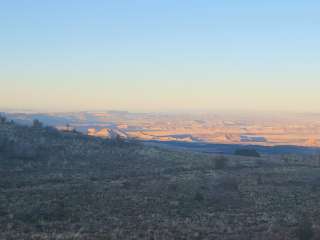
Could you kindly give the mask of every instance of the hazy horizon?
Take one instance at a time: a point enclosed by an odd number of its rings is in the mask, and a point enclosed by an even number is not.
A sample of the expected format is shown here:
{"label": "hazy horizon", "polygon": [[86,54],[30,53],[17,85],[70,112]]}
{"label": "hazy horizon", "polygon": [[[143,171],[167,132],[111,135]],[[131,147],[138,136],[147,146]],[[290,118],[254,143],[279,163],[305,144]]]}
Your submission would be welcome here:
{"label": "hazy horizon", "polygon": [[157,114],[171,114],[175,115],[184,114],[219,114],[243,115],[259,115],[263,116],[272,114],[276,116],[299,115],[316,115],[320,114],[320,111],[311,111],[275,110],[257,110],[235,109],[174,109],[168,110],[164,109],[160,110],[148,109],[143,110],[135,109],[127,110],[129,109],[104,108],[98,109],[85,109],[87,108],[79,109],[54,109],[46,108],[48,109],[42,108],[12,108],[0,107],[0,112],[7,113],[32,113],[47,114],[54,113],[52,114],[59,113],[71,113],[90,112],[94,113],[95,112],[110,112],[114,111],[142,114],[146,114],[150,113]]}
{"label": "hazy horizon", "polygon": [[1,3],[0,64],[0,108],[23,109],[35,109],[45,111],[71,111],[109,109],[114,109],[143,112],[176,111],[245,111],[320,112],[320,88],[319,73],[320,35],[318,30],[320,22],[318,11],[320,3],[313,1],[278,1],[272,0],[265,3],[247,0],[243,1],[213,2],[204,0],[187,2],[183,1],[148,1],[144,0],[130,1],[57,1],[51,2],[36,0],[34,1],[8,1]]}

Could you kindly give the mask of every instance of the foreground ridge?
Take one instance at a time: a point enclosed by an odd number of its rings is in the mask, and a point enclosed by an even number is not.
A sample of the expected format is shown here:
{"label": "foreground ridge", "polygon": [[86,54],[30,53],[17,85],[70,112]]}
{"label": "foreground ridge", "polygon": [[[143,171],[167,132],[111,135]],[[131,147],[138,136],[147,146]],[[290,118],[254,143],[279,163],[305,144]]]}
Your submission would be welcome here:
{"label": "foreground ridge", "polygon": [[2,120],[0,124],[0,239],[316,239],[320,237],[320,202],[319,156],[313,155],[264,155],[260,157],[226,156],[179,151],[149,146],[133,141],[125,141],[120,138],[110,140],[87,136],[75,131],[59,131],[53,128],[35,124],[31,127],[22,126]]}

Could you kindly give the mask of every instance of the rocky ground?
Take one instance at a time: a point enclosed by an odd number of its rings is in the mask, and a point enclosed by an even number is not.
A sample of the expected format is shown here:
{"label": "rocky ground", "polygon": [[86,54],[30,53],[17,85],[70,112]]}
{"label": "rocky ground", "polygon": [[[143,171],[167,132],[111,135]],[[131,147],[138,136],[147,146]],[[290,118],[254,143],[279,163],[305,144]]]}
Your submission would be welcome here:
{"label": "rocky ground", "polygon": [[85,136],[76,132],[59,132],[53,129],[40,126],[24,127],[9,122],[0,122],[0,239],[238,239],[320,239],[320,171],[319,158],[315,156],[263,156],[259,158],[232,156],[221,156],[210,154],[199,154],[181,151],[173,151],[147,146],[134,142],[125,142],[120,139],[108,140]]}

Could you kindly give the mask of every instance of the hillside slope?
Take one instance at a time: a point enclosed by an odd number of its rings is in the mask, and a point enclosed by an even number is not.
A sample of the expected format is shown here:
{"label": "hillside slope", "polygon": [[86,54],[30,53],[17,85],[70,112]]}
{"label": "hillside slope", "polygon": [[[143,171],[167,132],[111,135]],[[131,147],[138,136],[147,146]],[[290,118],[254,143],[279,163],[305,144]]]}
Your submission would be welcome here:
{"label": "hillside slope", "polygon": [[316,156],[302,157],[295,156],[251,158],[192,153],[181,151],[172,151],[143,145],[133,142],[113,141],[90,137],[74,132],[59,132],[51,128],[19,126],[13,123],[0,123],[0,239],[300,239],[303,234],[313,233],[314,239],[319,238],[320,216],[320,169]]}

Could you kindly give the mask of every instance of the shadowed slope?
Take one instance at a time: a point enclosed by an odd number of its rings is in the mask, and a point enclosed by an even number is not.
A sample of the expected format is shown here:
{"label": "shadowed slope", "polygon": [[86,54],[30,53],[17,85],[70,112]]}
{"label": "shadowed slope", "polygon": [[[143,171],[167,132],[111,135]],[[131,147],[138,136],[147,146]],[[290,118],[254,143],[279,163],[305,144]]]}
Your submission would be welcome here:
{"label": "shadowed slope", "polygon": [[36,128],[19,126],[3,122],[0,126],[0,171],[1,175],[0,188],[0,239],[190,239],[295,239],[301,215],[307,215],[313,225],[312,230],[316,235],[319,224],[320,171],[308,157],[301,163],[292,158],[267,157],[253,158],[230,156],[226,158],[210,155],[160,149],[131,142],[113,141],[85,136],[75,132],[59,132],[50,128]]}

